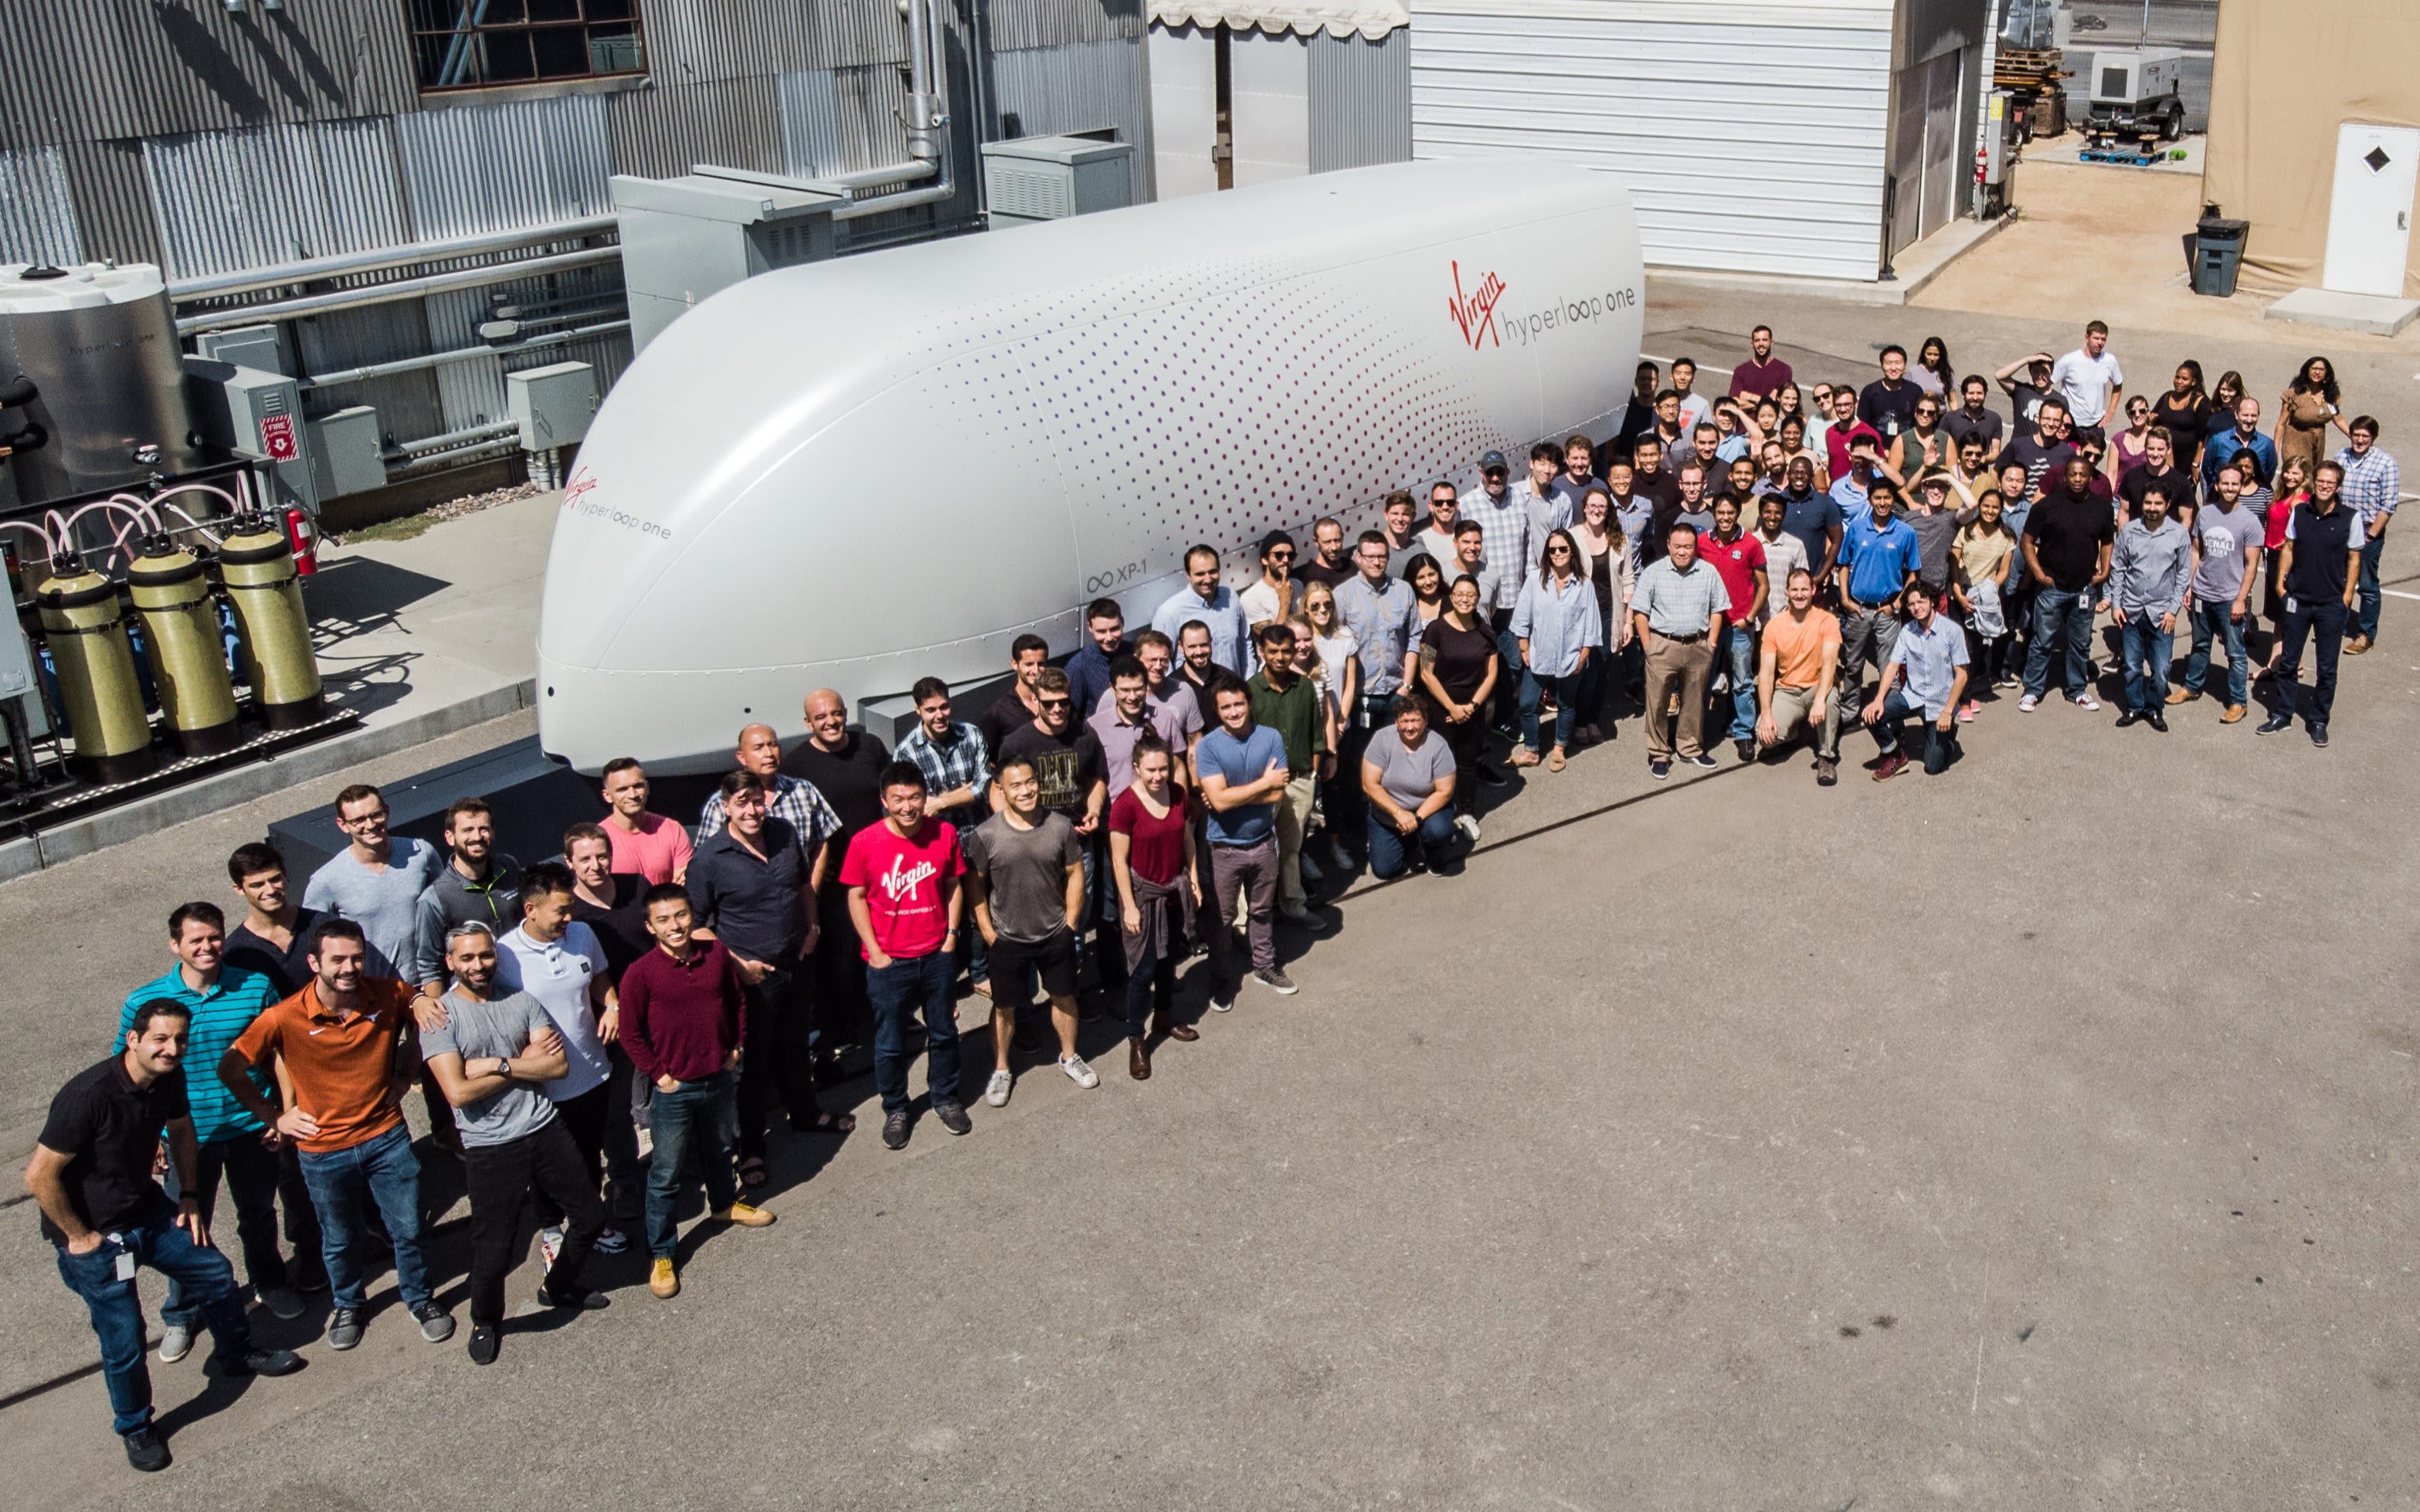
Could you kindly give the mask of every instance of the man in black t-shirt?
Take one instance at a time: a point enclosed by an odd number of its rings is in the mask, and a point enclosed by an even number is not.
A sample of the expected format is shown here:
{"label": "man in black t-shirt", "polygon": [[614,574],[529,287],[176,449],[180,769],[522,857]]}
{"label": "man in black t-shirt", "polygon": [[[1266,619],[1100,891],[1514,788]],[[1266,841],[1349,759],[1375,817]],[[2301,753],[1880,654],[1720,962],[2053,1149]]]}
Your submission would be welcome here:
{"label": "man in black t-shirt", "polygon": [[2094,588],[2106,579],[2115,535],[2114,515],[2109,502],[2092,493],[2090,466],[2078,455],[2067,459],[2064,484],[2053,489],[2032,507],[2020,540],[2028,578],[2035,587],[2034,616],[2019,709],[2030,713],[2046,694],[2052,641],[2063,638],[2066,654],[2065,686],[2069,699],[2081,709],[2098,709],[2090,689],[2088,659]]}
{"label": "man in black t-shirt", "polygon": [[[644,900],[649,887],[643,875],[613,872],[611,838],[599,825],[579,824],[563,833],[564,855],[575,879],[571,918],[589,925],[606,956],[608,979],[617,985],[624,972],[655,945],[645,927]],[[652,1084],[635,1072],[619,1037],[608,1043],[609,1073],[603,1145],[610,1203],[615,1218],[628,1224],[643,1218],[644,1187],[639,1165],[636,1128],[648,1104]]]}
{"label": "man in black t-shirt", "polygon": [[[995,769],[1013,758],[1032,762],[1040,791],[1040,809],[1066,816],[1080,842],[1086,898],[1084,918],[1093,928],[1078,931],[1079,959],[1097,955],[1098,981],[1105,986],[1124,980],[1122,949],[1113,938],[1105,945],[1099,938],[1106,869],[1098,843],[1108,803],[1106,751],[1089,723],[1074,717],[1072,692],[1063,671],[1045,669],[1037,690],[1041,709],[1036,718],[1003,741]],[[996,781],[988,794],[993,812],[1004,811],[1008,799]],[[1190,623],[1187,638],[1207,642],[1207,631]]]}
{"label": "man in black t-shirt", "polygon": [[2305,640],[2314,641],[2317,668],[2313,693],[2303,705],[2312,744],[2325,748],[2344,632],[2358,594],[2359,562],[2366,537],[2358,513],[2340,497],[2345,468],[2334,459],[2320,463],[2313,474],[2311,498],[2296,506],[2290,515],[2279,569],[2285,609],[2275,687],[2278,701],[2274,713],[2257,729],[2263,735],[2289,729],[2297,707],[2300,661]]}
{"label": "man in black t-shirt", "polygon": [[1994,462],[1995,469],[2015,463],[2025,467],[2028,490],[2055,491],[2068,461],[2078,454],[2069,436],[2070,418],[2061,399],[2046,398],[2038,409],[2032,428],[2021,431],[2000,453]]}
{"label": "man in black t-shirt", "polygon": [[[282,999],[299,990],[314,977],[306,959],[310,934],[326,915],[290,901],[286,863],[281,853],[268,844],[256,842],[238,847],[227,863],[231,883],[246,903],[246,918],[227,934],[221,964],[267,977]],[[316,1246],[305,1253],[317,1255]]]}
{"label": "man in black t-shirt", "polygon": [[[214,1337],[213,1358],[223,1377],[285,1376],[303,1367],[292,1351],[255,1349],[231,1263],[211,1243],[198,1206],[198,1152],[182,1067],[191,1016],[183,1004],[165,997],[136,1005],[123,1049],[73,1078],[55,1095],[24,1178],[39,1208],[41,1234],[57,1248],[61,1275],[85,1304],[98,1339],[116,1426],[131,1464],[144,1472],[163,1469],[171,1460],[153,1426],[143,1315],[134,1279],[138,1266],[148,1265],[178,1285],[186,1302],[199,1308]],[[151,1172],[163,1128],[183,1197],[172,1205]]]}
{"label": "man in black t-shirt", "polygon": [[[836,690],[822,687],[807,695],[804,711],[810,737],[783,759],[783,771],[814,783],[832,806],[844,827],[831,842],[835,855],[844,855],[858,833],[882,820],[878,779],[892,758],[883,742],[875,735],[848,728],[846,703]],[[817,910],[826,941],[813,962],[818,995],[818,1057],[829,1064],[839,1042],[869,1043],[872,1020],[862,956],[835,864],[817,891]]]}
{"label": "man in black t-shirt", "polygon": [[2146,489],[2155,486],[2163,489],[2169,503],[2169,513],[2191,529],[2191,522],[2199,500],[2192,473],[2175,465],[2173,438],[2166,428],[2155,425],[2146,433],[2144,460],[2127,469],[2118,481],[2116,491],[2125,517],[2132,518],[2139,513]]}
{"label": "man in black t-shirt", "polygon": [[1989,383],[1982,376],[1970,374],[1962,381],[1959,406],[1947,409],[1940,425],[1962,449],[1970,439],[1980,439],[1986,457],[1998,451],[2004,431],[2002,419],[1988,408]]}
{"label": "man in black t-shirt", "polygon": [[974,721],[985,742],[987,758],[996,765],[1001,742],[1013,732],[1031,720],[1035,715],[1034,686],[1048,661],[1048,642],[1041,637],[1031,633],[1018,635],[1012,643],[1013,683]]}

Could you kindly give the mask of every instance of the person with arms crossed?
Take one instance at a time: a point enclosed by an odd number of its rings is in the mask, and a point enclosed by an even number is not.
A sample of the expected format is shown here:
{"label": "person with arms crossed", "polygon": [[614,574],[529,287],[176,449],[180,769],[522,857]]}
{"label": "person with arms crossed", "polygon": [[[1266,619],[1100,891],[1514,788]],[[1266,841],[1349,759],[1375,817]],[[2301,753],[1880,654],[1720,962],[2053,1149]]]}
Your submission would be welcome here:
{"label": "person with arms crossed", "polygon": [[1046,997],[1060,1048],[1059,1066],[1071,1080],[1090,1090],[1099,1079],[1078,1051],[1076,935],[1084,918],[1084,873],[1077,834],[1065,814],[1042,809],[1040,782],[1031,757],[1006,754],[994,781],[1004,804],[964,839],[965,887],[978,928],[989,948],[992,971],[992,1032],[996,1063],[984,1098],[993,1108],[1007,1105],[1015,1084],[1009,1056],[1019,1014],[1029,1007],[1037,980]]}
{"label": "person with arms crossed", "polygon": [[649,888],[643,900],[646,927],[657,946],[631,965],[620,980],[622,1042],[650,1090],[650,1125],[653,1138],[644,1209],[650,1260],[649,1290],[659,1300],[677,1296],[677,1209],[688,1165],[702,1172],[709,1219],[719,1224],[758,1228],[773,1224],[776,1215],[740,1200],[729,1131],[736,1115],[736,1078],[741,1057],[745,990],[736,963],[723,943],[696,935],[689,894],[681,884],[664,884]]}
{"label": "person with arms crossed", "polygon": [[881,780],[885,821],[859,834],[843,863],[842,876],[864,951],[876,1016],[875,1076],[885,1115],[883,1143],[893,1150],[906,1148],[911,1133],[905,1041],[908,1018],[921,1011],[927,1033],[927,1088],[935,1118],[954,1136],[970,1133],[971,1124],[959,1099],[960,1048],[950,988],[963,901],[960,880],[966,870],[954,825],[925,813],[926,784],[921,771],[910,764],[894,763]]}
{"label": "person with arms crossed", "polygon": [[498,949],[489,926],[475,920],[453,926],[444,941],[451,985],[443,995],[444,1021],[438,1028],[422,1028],[422,1053],[451,1105],[462,1137],[471,1221],[470,1358],[480,1366],[494,1363],[500,1352],[505,1286],[523,1206],[541,1196],[566,1215],[560,1240],[546,1251],[546,1273],[536,1294],[542,1306],[578,1310],[602,1308],[610,1299],[581,1285],[582,1270],[606,1218],[592,1175],[543,1084],[560,1080],[568,1071],[565,1043],[547,1011],[531,994],[502,987],[496,979]]}
{"label": "person with arms crossed", "polygon": [[[85,1301],[99,1345],[114,1422],[131,1466],[148,1473],[167,1468],[171,1458],[155,1427],[136,1273],[144,1264],[167,1275],[206,1320],[213,1335],[213,1358],[223,1377],[285,1376],[303,1367],[299,1355],[255,1347],[231,1264],[212,1244],[201,1208],[197,1148],[183,1068],[190,1020],[182,1003],[163,997],[136,1006],[120,1049],[68,1082],[54,1097],[23,1179],[39,1211],[41,1235],[54,1245],[62,1280]],[[182,1197],[172,1203],[151,1175],[163,1131]]]}
{"label": "person with arms crossed", "polygon": [[1292,923],[1311,928],[1319,921],[1311,912],[1299,859],[1319,777],[1328,764],[1328,748],[1319,691],[1308,676],[1295,670],[1296,638],[1291,625],[1272,623],[1258,633],[1261,668],[1247,682],[1254,723],[1277,731],[1283,744],[1290,778],[1275,817],[1279,851],[1279,915]]}
{"label": "person with arms crossed", "polygon": [[[1232,1008],[1242,974],[1232,965],[1236,898],[1242,893],[1254,980],[1283,996],[1298,990],[1277,964],[1273,925],[1278,878],[1276,816],[1290,779],[1282,738],[1276,731],[1253,723],[1249,690],[1240,679],[1228,678],[1216,685],[1212,697],[1219,726],[1204,735],[1196,751],[1200,790],[1208,810],[1209,874],[1216,924],[1209,930],[1213,975],[1212,1007],[1222,1012]],[[1365,535],[1360,547],[1365,569],[1381,548]]]}

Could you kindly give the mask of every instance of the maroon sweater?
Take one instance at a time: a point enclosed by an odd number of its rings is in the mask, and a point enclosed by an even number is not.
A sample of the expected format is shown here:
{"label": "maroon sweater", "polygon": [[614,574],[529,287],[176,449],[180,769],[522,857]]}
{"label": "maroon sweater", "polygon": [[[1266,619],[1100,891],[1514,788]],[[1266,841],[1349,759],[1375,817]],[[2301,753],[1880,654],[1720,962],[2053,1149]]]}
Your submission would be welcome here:
{"label": "maroon sweater", "polygon": [[721,1071],[740,1041],[744,998],[737,964],[721,941],[695,944],[687,962],[676,961],[660,948],[651,949],[624,973],[619,985],[620,1041],[633,1066],[651,1083],[666,1074],[680,1082],[699,1081]]}

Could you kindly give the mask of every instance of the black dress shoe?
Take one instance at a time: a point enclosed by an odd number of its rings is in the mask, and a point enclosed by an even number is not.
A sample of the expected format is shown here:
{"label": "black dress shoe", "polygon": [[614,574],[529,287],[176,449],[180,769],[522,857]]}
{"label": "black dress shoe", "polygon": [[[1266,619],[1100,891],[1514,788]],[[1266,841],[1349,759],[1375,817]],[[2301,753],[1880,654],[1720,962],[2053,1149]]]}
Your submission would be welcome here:
{"label": "black dress shoe", "polygon": [[499,1357],[501,1342],[499,1330],[491,1326],[481,1325],[473,1327],[468,1345],[468,1353],[473,1364],[485,1366],[491,1364]]}
{"label": "black dress shoe", "polygon": [[172,1461],[168,1449],[152,1426],[147,1425],[121,1435],[129,1462],[136,1470],[147,1473],[157,1472],[167,1468]]}
{"label": "black dress shoe", "polygon": [[1744,764],[1753,763],[1757,757],[1757,745],[1753,739],[1740,739],[1735,742],[1735,748],[1739,761]]}
{"label": "black dress shoe", "polygon": [[2324,748],[2328,744],[2327,726],[2325,722],[2316,721],[2310,724],[2308,730],[2310,740],[2315,747]]}
{"label": "black dress shoe", "polygon": [[2256,733],[2262,735],[2273,734],[2291,729],[2292,717],[2290,714],[2279,713],[2273,715],[2257,728]]}
{"label": "black dress shoe", "polygon": [[2134,710],[2129,709],[2120,714],[2115,722],[2115,727],[2120,729],[2128,728],[2146,717]]}
{"label": "black dress shoe", "polygon": [[2156,732],[2164,733],[2168,733],[2168,726],[2163,712],[2156,709],[2146,713],[2143,717],[2144,721]]}
{"label": "black dress shoe", "polygon": [[291,1375],[304,1368],[306,1362],[300,1354],[288,1350],[265,1350],[255,1348],[247,1350],[240,1361],[223,1366],[223,1373],[229,1377],[258,1376],[274,1378]]}

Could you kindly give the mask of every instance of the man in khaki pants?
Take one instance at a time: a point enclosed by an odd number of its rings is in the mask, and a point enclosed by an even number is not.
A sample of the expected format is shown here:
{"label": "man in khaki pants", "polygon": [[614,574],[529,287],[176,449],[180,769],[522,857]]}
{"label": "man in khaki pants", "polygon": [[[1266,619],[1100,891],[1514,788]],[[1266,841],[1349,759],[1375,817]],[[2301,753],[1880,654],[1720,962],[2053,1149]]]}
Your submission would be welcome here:
{"label": "man in khaki pants", "polygon": [[[1699,556],[1697,530],[1687,524],[1675,524],[1667,537],[1667,553],[1639,573],[1631,602],[1635,632],[1646,648],[1646,720],[1651,775],[1659,779],[1669,777],[1676,743],[1681,761],[1709,769],[1718,764],[1702,748],[1714,653],[1731,605],[1720,574]],[[1666,705],[1678,690],[1677,728],[1667,723]]]}

